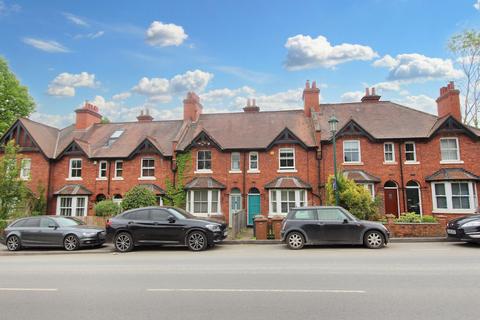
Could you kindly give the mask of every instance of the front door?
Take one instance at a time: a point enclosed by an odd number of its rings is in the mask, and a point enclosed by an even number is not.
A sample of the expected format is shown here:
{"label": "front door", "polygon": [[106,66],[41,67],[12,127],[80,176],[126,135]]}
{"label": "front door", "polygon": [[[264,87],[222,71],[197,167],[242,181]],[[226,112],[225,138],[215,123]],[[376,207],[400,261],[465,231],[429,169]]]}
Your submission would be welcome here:
{"label": "front door", "polygon": [[241,195],[239,194],[231,194],[230,197],[229,221],[229,226],[232,227],[233,215],[235,213],[241,210]]}
{"label": "front door", "polygon": [[398,208],[398,189],[394,188],[390,189],[385,188],[384,191],[384,196],[385,214],[392,214],[397,216],[399,215]]}
{"label": "front door", "polygon": [[421,213],[420,206],[420,199],[419,188],[414,187],[412,188],[407,187],[406,189],[407,205],[407,211],[410,212],[416,212],[414,213],[419,214]]}
{"label": "front door", "polygon": [[260,214],[261,213],[260,206],[260,194],[249,194],[248,197],[248,217],[247,224],[249,225],[253,225],[253,220],[255,216]]}

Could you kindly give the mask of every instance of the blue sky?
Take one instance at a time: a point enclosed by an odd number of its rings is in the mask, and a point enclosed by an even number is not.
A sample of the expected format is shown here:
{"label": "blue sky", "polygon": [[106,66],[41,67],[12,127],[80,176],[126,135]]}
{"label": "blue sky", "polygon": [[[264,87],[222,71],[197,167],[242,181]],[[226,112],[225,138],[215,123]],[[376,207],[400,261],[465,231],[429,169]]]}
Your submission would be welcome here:
{"label": "blue sky", "polygon": [[37,104],[37,111],[31,118],[57,126],[67,125],[73,120],[73,111],[86,100],[96,103],[105,115],[116,121],[132,121],[142,108],[149,108],[155,119],[180,118],[182,99],[187,91],[192,90],[200,94],[205,112],[228,112],[241,110],[247,98],[256,98],[261,110],[302,108],[301,91],[306,79],[315,80],[321,87],[321,102],[358,101],[367,86],[376,86],[383,99],[396,101],[425,111],[435,112],[435,101],[440,87],[450,80],[461,83],[461,70],[447,49],[447,41],[454,34],[468,28],[478,28],[480,24],[480,4],[479,0],[423,1],[414,0],[314,1],[27,1],[0,0],[0,55],[4,56],[23,84],[27,85]]}

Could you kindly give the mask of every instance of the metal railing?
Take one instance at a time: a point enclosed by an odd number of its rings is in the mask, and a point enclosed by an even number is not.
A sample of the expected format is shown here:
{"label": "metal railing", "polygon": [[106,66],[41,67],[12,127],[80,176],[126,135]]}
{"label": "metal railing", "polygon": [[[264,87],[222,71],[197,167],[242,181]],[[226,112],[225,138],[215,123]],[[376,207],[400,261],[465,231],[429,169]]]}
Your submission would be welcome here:
{"label": "metal railing", "polygon": [[246,217],[246,211],[243,209],[232,214],[232,238],[235,239],[246,227],[247,220]]}

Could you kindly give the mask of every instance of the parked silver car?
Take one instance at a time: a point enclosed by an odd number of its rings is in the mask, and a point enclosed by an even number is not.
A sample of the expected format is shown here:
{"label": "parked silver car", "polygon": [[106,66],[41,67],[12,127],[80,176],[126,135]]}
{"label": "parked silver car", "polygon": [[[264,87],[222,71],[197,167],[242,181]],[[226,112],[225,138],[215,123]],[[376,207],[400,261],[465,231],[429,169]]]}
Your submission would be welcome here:
{"label": "parked silver car", "polygon": [[62,247],[68,251],[72,251],[84,246],[100,246],[105,242],[106,234],[104,229],[92,226],[87,226],[81,221],[71,217],[57,216],[38,216],[19,219],[13,222],[4,230],[0,240],[11,251],[16,251],[26,247]]}

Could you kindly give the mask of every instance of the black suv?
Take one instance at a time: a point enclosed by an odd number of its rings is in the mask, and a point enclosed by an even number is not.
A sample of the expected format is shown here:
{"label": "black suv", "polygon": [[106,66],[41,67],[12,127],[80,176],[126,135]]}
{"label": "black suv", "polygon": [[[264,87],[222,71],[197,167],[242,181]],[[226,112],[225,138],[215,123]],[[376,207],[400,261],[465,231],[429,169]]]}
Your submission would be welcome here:
{"label": "black suv", "polygon": [[381,248],[389,241],[389,233],[387,229],[383,224],[375,222],[359,220],[346,210],[344,208],[331,206],[318,207],[308,207],[294,208],[287,216],[283,222],[281,234],[283,240],[290,249],[300,249],[306,244],[362,244],[369,248]]}
{"label": "black suv", "polygon": [[193,251],[202,251],[227,237],[227,225],[212,220],[204,219],[194,216],[182,209],[173,207],[143,207],[145,208],[134,209],[126,211],[108,220],[106,225],[107,239],[113,242],[116,250],[122,252],[127,252],[132,250],[135,246],[146,245],[185,245]]}

